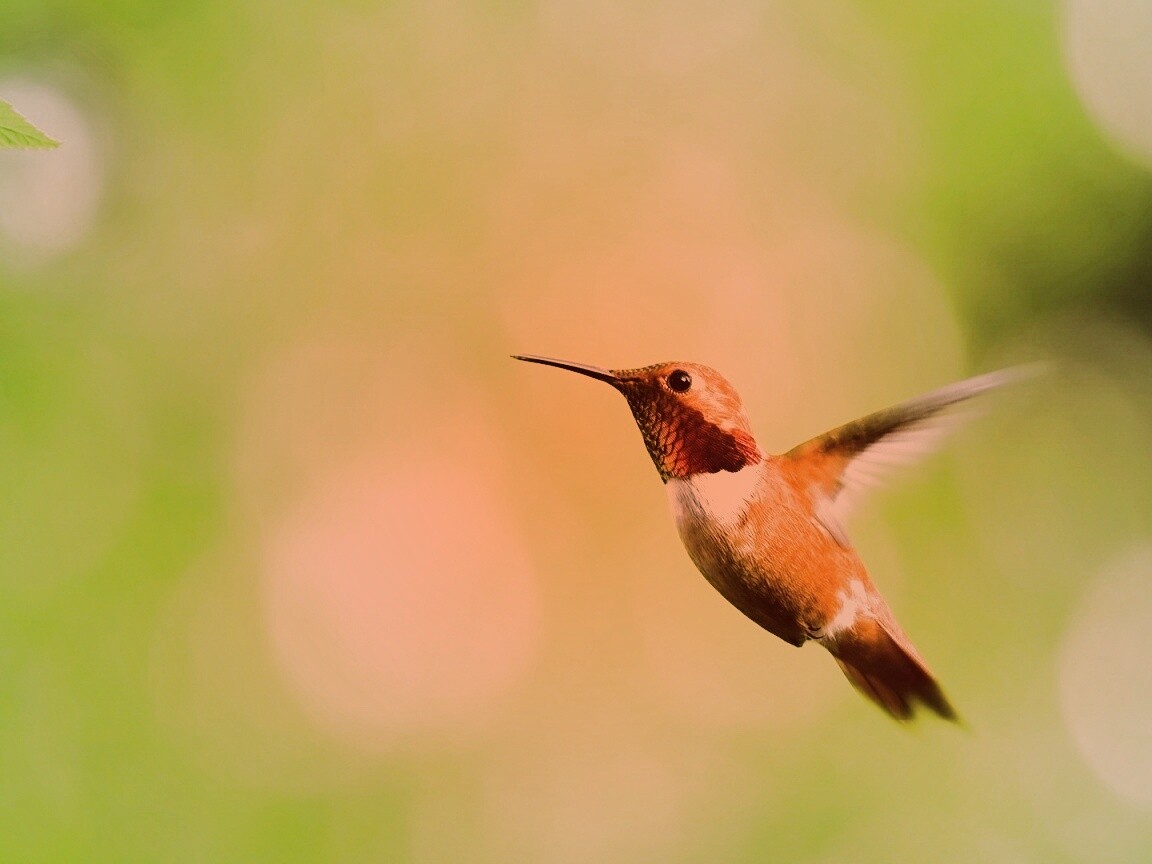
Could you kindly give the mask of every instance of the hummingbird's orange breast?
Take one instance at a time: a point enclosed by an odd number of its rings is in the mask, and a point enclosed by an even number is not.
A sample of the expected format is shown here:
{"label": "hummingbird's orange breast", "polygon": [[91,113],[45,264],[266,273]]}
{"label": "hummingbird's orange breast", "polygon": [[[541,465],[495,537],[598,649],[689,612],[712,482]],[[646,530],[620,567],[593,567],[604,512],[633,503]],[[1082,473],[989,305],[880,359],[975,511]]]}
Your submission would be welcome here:
{"label": "hummingbird's orange breast", "polygon": [[871,584],[855,551],[838,544],[813,516],[811,497],[789,474],[789,467],[777,459],[767,458],[738,472],[717,472],[668,481],[669,494],[679,533],[692,560],[714,587],[747,616],[785,641],[798,645],[817,634],[840,611],[844,590],[854,578],[870,588]]}

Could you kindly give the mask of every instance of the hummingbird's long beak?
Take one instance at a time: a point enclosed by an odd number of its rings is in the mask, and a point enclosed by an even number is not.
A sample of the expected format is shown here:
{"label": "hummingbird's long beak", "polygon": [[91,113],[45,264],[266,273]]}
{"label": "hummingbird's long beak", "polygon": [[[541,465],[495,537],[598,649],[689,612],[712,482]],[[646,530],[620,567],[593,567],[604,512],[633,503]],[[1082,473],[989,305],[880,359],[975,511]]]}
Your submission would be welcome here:
{"label": "hummingbird's long beak", "polygon": [[514,359],[545,365],[553,366],[575,372],[618,386],[623,380],[615,373],[610,370],[586,364],[582,364],[534,355],[512,355]]}

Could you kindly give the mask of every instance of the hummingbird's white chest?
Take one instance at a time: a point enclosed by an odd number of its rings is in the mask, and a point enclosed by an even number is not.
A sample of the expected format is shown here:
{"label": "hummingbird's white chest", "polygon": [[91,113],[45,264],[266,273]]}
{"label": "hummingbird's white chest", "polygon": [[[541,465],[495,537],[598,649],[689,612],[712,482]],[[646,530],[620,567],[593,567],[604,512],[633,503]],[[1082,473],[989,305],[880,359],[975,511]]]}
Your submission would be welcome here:
{"label": "hummingbird's white chest", "polygon": [[707,527],[708,531],[730,529],[738,525],[746,515],[759,486],[763,471],[763,462],[732,472],[725,471],[696,474],[686,478],[671,478],[666,485],[670,505],[676,522],[682,533],[686,527]]}

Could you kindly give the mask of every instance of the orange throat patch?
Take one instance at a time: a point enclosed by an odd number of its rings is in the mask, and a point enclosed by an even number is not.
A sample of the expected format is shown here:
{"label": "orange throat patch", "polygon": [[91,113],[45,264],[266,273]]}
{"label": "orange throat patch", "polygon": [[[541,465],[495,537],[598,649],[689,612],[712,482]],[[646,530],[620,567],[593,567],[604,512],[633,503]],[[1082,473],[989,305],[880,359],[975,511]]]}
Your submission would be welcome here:
{"label": "orange throat patch", "polygon": [[629,398],[629,403],[650,455],[664,483],[673,478],[684,478],[700,473],[735,472],[761,461],[763,457],[752,435],[743,429],[724,429],[707,420],[698,410],[672,402],[660,405]]}

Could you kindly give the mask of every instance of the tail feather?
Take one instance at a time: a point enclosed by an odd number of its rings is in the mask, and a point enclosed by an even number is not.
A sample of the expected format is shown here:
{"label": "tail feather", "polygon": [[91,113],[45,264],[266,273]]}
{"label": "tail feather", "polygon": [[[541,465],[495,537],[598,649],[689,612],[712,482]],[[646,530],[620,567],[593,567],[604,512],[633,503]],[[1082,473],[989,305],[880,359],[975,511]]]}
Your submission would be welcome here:
{"label": "tail feather", "polygon": [[899,721],[907,721],[913,718],[918,703],[924,705],[945,719],[958,722],[958,716],[929,670],[915,650],[899,632],[893,633],[879,620],[872,618],[859,618],[852,627],[840,633],[827,646],[848,679],[859,691]]}

